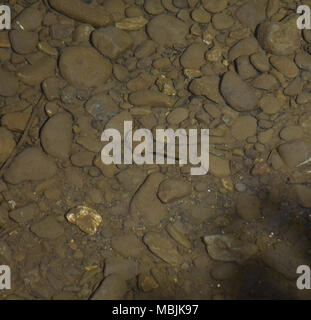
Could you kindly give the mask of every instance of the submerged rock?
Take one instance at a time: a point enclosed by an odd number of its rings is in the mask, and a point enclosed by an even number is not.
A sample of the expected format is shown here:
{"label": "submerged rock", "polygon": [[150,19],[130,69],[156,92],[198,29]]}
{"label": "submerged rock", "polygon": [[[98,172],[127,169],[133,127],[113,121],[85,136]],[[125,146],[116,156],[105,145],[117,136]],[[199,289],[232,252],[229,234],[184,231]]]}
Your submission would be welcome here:
{"label": "submerged rock", "polygon": [[92,235],[96,233],[99,225],[100,225],[102,221],[102,217],[94,210],[88,207],[84,206],[78,206],[78,207],[72,210],[68,213],[67,213],[66,217],[69,222],[75,225],[82,231],[90,235]]}
{"label": "submerged rock", "polygon": [[127,286],[126,282],[121,275],[116,274],[112,274],[105,278],[100,285],[96,290],[91,299],[92,300],[118,300],[122,299],[125,294],[127,290]]}
{"label": "submerged rock", "polygon": [[147,26],[147,30],[149,35],[151,39],[157,42],[161,45],[172,45],[176,43],[181,43],[185,41],[185,37],[188,32],[188,28],[186,24],[182,21],[171,15],[167,14],[162,14],[157,16],[150,21]]}
{"label": "submerged rock", "polygon": [[123,52],[131,47],[133,43],[133,40],[130,35],[126,32],[120,29],[113,26],[107,26],[109,27],[102,28],[95,30],[92,34],[92,42],[95,48],[102,54],[107,57],[111,59],[115,59]]}
{"label": "submerged rock", "polygon": [[144,242],[150,250],[152,252],[161,259],[173,266],[179,266],[183,261],[183,260],[182,256],[178,253],[176,244],[169,238],[164,234],[157,232],[149,232],[144,236],[143,240]]}
{"label": "submerged rock", "polygon": [[204,237],[204,241],[207,246],[207,250],[209,254],[213,259],[226,262],[233,262],[233,261],[241,263],[247,260],[257,252],[257,246],[253,244],[239,240],[235,238],[231,235],[208,235]]}
{"label": "submerged rock", "polygon": [[40,150],[34,147],[25,150],[16,156],[14,160],[10,166],[5,173],[4,177],[6,181],[12,184],[18,184],[28,180],[33,181],[43,180],[50,178],[56,174],[57,168],[54,162],[49,158]]}
{"label": "submerged rock", "polygon": [[18,79],[13,73],[2,68],[0,68],[0,96],[8,97],[13,96],[17,93],[18,88],[19,84],[18,83]]}
{"label": "submerged rock", "polygon": [[14,138],[11,132],[6,129],[7,128],[0,127],[0,166],[7,160],[14,149],[16,145]]}
{"label": "submerged rock", "polygon": [[273,54],[282,56],[292,54],[301,47],[301,38],[302,40],[301,31],[297,27],[297,15],[292,16],[288,17],[281,21],[276,23],[266,22],[262,23],[259,27],[258,32],[258,40],[262,47],[266,50]]}
{"label": "submerged rock", "polygon": [[187,196],[191,194],[192,190],[192,188],[191,184],[187,182],[180,179],[167,179],[160,184],[159,188],[158,195],[160,199],[163,203],[167,203]]}
{"label": "submerged rock", "polygon": [[[157,197],[157,191],[160,184],[165,178],[165,176],[159,173],[155,173],[150,175],[142,186],[139,190],[134,196],[131,203],[130,208],[131,214],[135,217],[140,217],[144,220],[146,224],[151,225],[157,225],[164,218],[167,213],[167,211],[165,207]],[[148,209],[152,207],[152,210]]]}
{"label": "submerged rock", "polygon": [[255,94],[254,90],[235,73],[230,71],[225,74],[221,83],[221,91],[227,103],[234,109],[241,112],[249,111],[254,110],[257,106],[259,102],[257,97]]}
{"label": "submerged rock", "polygon": [[160,107],[164,107],[169,108],[173,107],[176,102],[177,99],[175,97],[166,95],[162,93],[156,91],[150,90],[143,90],[141,91],[137,91],[130,94],[129,99],[130,103],[136,106],[143,106]]}
{"label": "submerged rock", "polygon": [[66,113],[58,113],[49,119],[42,129],[41,136],[41,142],[44,149],[47,153],[57,158],[64,160],[68,158],[70,154],[71,150],[72,142],[72,119],[70,114]]}
{"label": "submerged rock", "polygon": [[110,19],[109,14],[103,7],[99,6],[90,5],[82,1],[70,0],[49,0],[50,5],[56,10],[66,15],[71,18],[75,19],[81,22],[87,23],[96,27],[101,27],[106,25],[110,23]]}
{"label": "submerged rock", "polygon": [[78,88],[83,88],[96,87],[104,83],[108,79],[112,72],[112,66],[110,62],[105,58],[98,53],[93,47],[67,47],[63,52],[60,58],[59,65],[60,71],[63,77],[72,85]]}

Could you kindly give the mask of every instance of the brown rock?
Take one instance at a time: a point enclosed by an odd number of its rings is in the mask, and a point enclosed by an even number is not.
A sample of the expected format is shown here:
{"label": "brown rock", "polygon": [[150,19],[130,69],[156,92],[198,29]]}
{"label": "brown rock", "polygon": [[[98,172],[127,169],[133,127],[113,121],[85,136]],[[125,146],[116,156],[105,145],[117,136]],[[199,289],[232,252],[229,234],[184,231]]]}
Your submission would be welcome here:
{"label": "brown rock", "polygon": [[150,21],[147,26],[147,30],[149,35],[151,39],[157,42],[161,45],[166,45],[170,46],[176,43],[181,43],[185,41],[185,37],[188,32],[188,28],[186,24],[182,21],[169,14],[162,14],[157,16]]}
{"label": "brown rock", "polygon": [[159,92],[151,90],[141,90],[143,91],[139,91],[131,93],[129,97],[129,102],[134,105],[137,106],[141,106],[160,107],[164,107],[169,108],[173,107],[176,102],[176,98],[172,96],[169,96]]}
{"label": "brown rock", "polygon": [[256,108],[258,104],[258,99],[253,90],[250,86],[239,77],[236,73],[232,72],[227,72],[224,76],[221,85],[221,92],[229,105],[234,109],[238,111],[248,111],[252,110]]}
{"label": "brown rock", "polygon": [[216,13],[221,12],[226,8],[228,4],[228,0],[203,0],[202,3],[204,8],[208,11],[212,13]]}
{"label": "brown rock", "polygon": [[36,148],[28,148],[17,155],[12,163],[5,173],[4,177],[7,182],[13,184],[18,184],[28,180],[33,181],[43,180],[50,178],[55,175],[57,168],[54,162],[47,157],[43,152]]}
{"label": "brown rock", "polygon": [[105,278],[98,288],[96,290],[91,299],[92,300],[118,300],[122,299],[125,294],[127,290],[127,285],[125,281],[121,275],[117,274],[112,274]]}
{"label": "brown rock", "polygon": [[244,141],[246,138],[254,136],[256,134],[257,124],[257,119],[251,116],[243,116],[237,118],[234,123],[231,130],[232,135],[238,140],[240,140]]}
{"label": "brown rock", "polygon": [[284,56],[292,54],[300,48],[301,42],[301,31],[297,27],[297,16],[293,15],[288,17],[277,23],[264,22],[259,26],[258,33],[258,40],[262,47],[266,50],[273,54],[278,55]]}
{"label": "brown rock", "polygon": [[12,48],[16,53],[21,54],[28,54],[34,51],[35,50],[38,43],[38,34],[34,32],[29,31],[15,30],[11,30],[9,34],[11,44]]}
{"label": "brown rock", "polygon": [[158,196],[163,203],[167,203],[187,196],[191,194],[192,191],[192,187],[190,183],[182,180],[180,179],[167,179],[160,184],[158,192]]}
{"label": "brown rock", "polygon": [[39,237],[41,238],[48,239],[55,239],[62,235],[64,232],[64,227],[59,223],[57,221],[54,217],[50,216],[48,216],[41,221],[31,226],[31,231]]}
{"label": "brown rock", "polygon": [[[165,178],[165,176],[159,173],[154,173],[149,176],[143,185],[139,190],[134,196],[131,203],[130,208],[131,214],[135,217],[142,217],[146,224],[151,225],[157,225],[164,218],[167,213],[165,206],[161,203],[157,196],[158,188],[160,184]],[[152,207],[152,211],[148,209]]]}
{"label": "brown rock", "polygon": [[40,27],[42,22],[43,16],[41,12],[37,9],[30,7],[28,7],[21,11],[21,12],[15,19],[14,24],[18,25],[22,30],[29,31],[34,31]]}
{"label": "brown rock", "polygon": [[213,14],[212,22],[215,29],[220,30],[225,30],[231,28],[233,25],[235,20],[229,15],[225,13],[219,13],[214,15]]}
{"label": "brown rock", "polygon": [[0,68],[0,96],[4,96],[6,97],[13,96],[17,93],[18,87],[18,80],[16,76],[12,73],[2,68]]}
{"label": "brown rock", "polygon": [[6,128],[0,127],[0,166],[7,160],[14,149],[16,145],[14,138],[10,131],[9,132]]}
{"label": "brown rock", "polygon": [[198,69],[206,63],[205,56],[205,52],[206,52],[208,48],[205,44],[199,43],[194,43],[187,48],[183,54],[180,59],[181,64],[184,68],[193,69]]}
{"label": "brown rock", "polygon": [[17,223],[22,224],[26,223],[33,219],[33,218],[39,214],[39,208],[37,204],[33,203],[17,209],[9,212],[9,214],[10,218],[17,222]]}
{"label": "brown rock", "polygon": [[270,59],[270,63],[280,72],[285,76],[290,78],[294,78],[298,75],[299,71],[299,70],[293,60],[287,57],[283,56],[272,56]]}
{"label": "brown rock", "polygon": [[295,140],[297,141],[293,141],[285,143],[279,146],[278,149],[280,155],[283,160],[290,168],[294,168],[307,160],[311,157],[311,144],[306,142],[302,140]]}
{"label": "brown rock", "polygon": [[252,37],[251,37],[249,38],[248,38],[241,40],[230,49],[229,54],[229,58],[230,60],[234,60],[239,57],[244,55],[247,56],[255,53],[258,51],[259,47],[258,43],[256,39]]}
{"label": "brown rock", "polygon": [[110,62],[99,54],[96,50],[90,47],[67,47],[63,52],[60,58],[59,67],[62,75],[69,83],[78,88],[84,88],[95,87],[104,83],[108,79],[112,72],[112,66]]}
{"label": "brown rock", "polygon": [[126,32],[117,28],[112,26],[107,26],[109,27],[102,28],[95,30],[92,34],[92,42],[95,48],[102,54],[107,57],[111,59],[115,59],[123,52],[131,47],[133,43],[133,40],[130,35]]}
{"label": "brown rock", "polygon": [[56,60],[52,58],[45,56],[43,56],[43,57],[34,62],[32,65],[26,65],[20,68],[18,71],[17,75],[20,79],[20,80],[26,84],[31,85],[39,85],[46,79],[51,76],[55,74],[56,64]]}
{"label": "brown rock", "polygon": [[116,236],[111,239],[111,247],[119,254],[125,257],[139,257],[142,253],[144,249],[144,248],[141,241],[135,235],[131,234],[125,234],[120,236]]}
{"label": "brown rock", "polygon": [[43,127],[41,133],[41,142],[44,149],[47,153],[55,157],[63,160],[68,159],[71,151],[72,141],[72,119],[70,114],[66,113],[58,113],[50,118]]}
{"label": "brown rock", "polygon": [[277,81],[275,77],[270,74],[265,74],[265,73],[260,75],[252,81],[252,86],[258,89],[266,90],[269,91],[273,91],[277,90],[280,86],[279,82]]}
{"label": "brown rock", "polygon": [[230,163],[228,160],[222,159],[211,154],[210,153],[210,158],[209,169],[210,173],[217,177],[225,177],[230,176],[231,173],[230,168]]}
{"label": "brown rock", "polygon": [[257,219],[261,216],[260,205],[260,200],[254,195],[249,194],[245,193],[240,193],[237,200],[236,206],[236,210],[239,217],[247,221],[251,221]]}
{"label": "brown rock", "polygon": [[144,236],[143,240],[151,252],[157,256],[164,261],[173,266],[179,266],[183,261],[182,256],[178,253],[177,249],[177,245],[169,237],[162,233],[154,232],[149,232]]}
{"label": "brown rock", "polygon": [[28,123],[30,117],[30,113],[27,111],[23,112],[6,113],[1,119],[1,124],[6,127],[10,130],[14,131],[23,132],[25,129]]}
{"label": "brown rock", "polygon": [[220,81],[218,76],[210,75],[212,76],[206,76],[192,80],[189,86],[189,90],[195,95],[199,96],[202,95],[206,97],[212,101],[218,103],[222,102],[223,100],[219,92],[219,81]]}
{"label": "brown rock", "polygon": [[66,15],[71,18],[72,18],[81,22],[87,23],[96,27],[101,27],[106,25],[110,23],[110,19],[109,14],[103,7],[99,6],[92,6],[82,1],[68,0],[49,0],[50,5],[56,10]]}

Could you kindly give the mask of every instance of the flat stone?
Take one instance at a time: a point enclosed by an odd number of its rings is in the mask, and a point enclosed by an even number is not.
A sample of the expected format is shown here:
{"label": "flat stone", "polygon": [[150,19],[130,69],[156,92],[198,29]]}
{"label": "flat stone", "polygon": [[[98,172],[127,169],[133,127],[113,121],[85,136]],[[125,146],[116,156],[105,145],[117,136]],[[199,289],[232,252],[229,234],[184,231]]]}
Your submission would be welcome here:
{"label": "flat stone", "polygon": [[257,252],[257,248],[254,244],[242,241],[235,238],[229,234],[227,235],[208,235],[204,237],[204,241],[206,244],[208,252],[212,259],[225,262],[236,262],[240,263],[247,260]]}
{"label": "flat stone", "polygon": [[212,13],[216,13],[221,12],[226,8],[228,4],[228,0],[203,0],[202,3],[204,8],[208,11]]}
{"label": "flat stone", "polygon": [[118,106],[110,96],[104,93],[100,93],[90,98],[85,105],[85,108],[95,119],[100,120],[110,120],[113,116],[117,114],[119,110]]}
{"label": "flat stone", "polygon": [[30,221],[36,216],[39,214],[39,208],[37,204],[33,203],[17,209],[9,212],[9,214],[10,218],[20,224],[24,224]]}
{"label": "flat stone", "polygon": [[173,201],[187,196],[191,194],[192,190],[192,187],[190,183],[182,180],[180,179],[167,179],[160,184],[158,192],[158,195],[160,199],[163,203],[168,203]]}
{"label": "flat stone", "polygon": [[21,11],[18,15],[14,20],[14,24],[18,25],[22,30],[27,31],[34,31],[36,30],[41,26],[43,18],[42,12],[37,9],[30,7],[28,7]]}
{"label": "flat stone", "polygon": [[38,43],[38,34],[34,32],[29,31],[15,30],[11,30],[9,34],[11,44],[12,48],[16,53],[21,54],[29,54],[33,52],[35,50]]}
{"label": "flat stone", "polygon": [[111,59],[115,59],[123,52],[130,48],[133,44],[133,40],[130,35],[126,32],[113,26],[107,26],[109,27],[102,28],[95,30],[92,34],[92,42],[95,48],[102,54],[107,57]]}
{"label": "flat stone", "polygon": [[238,140],[242,140],[242,141],[249,137],[256,135],[257,125],[257,119],[251,116],[242,116],[240,117],[239,117],[235,120],[231,129],[231,132],[234,138]]}
{"label": "flat stone", "polygon": [[209,156],[210,159],[209,168],[210,173],[217,177],[225,177],[230,176],[231,173],[230,168],[230,164],[229,160],[222,159],[211,154]]}
{"label": "flat stone", "polygon": [[28,123],[30,117],[30,113],[28,109],[24,112],[18,112],[8,113],[4,115],[1,119],[1,125],[6,127],[10,130],[12,131],[23,132],[25,129]]}
{"label": "flat stone", "polygon": [[127,286],[126,282],[122,276],[117,274],[112,274],[105,278],[95,292],[91,298],[91,300],[121,300],[125,294],[127,290]]}
{"label": "flat stone", "polygon": [[117,274],[121,276],[125,280],[130,280],[136,277],[138,273],[138,262],[133,259],[124,258],[120,256],[115,255],[107,258],[105,261],[104,277],[106,277],[113,274]]}
{"label": "flat stone", "polygon": [[116,22],[116,27],[122,30],[126,30],[131,31],[138,30],[144,27],[148,22],[149,21],[142,16],[137,16],[139,17],[129,17],[124,19],[117,23]]}
{"label": "flat stone", "polygon": [[292,125],[294,126],[288,126],[282,129],[280,133],[280,137],[284,140],[288,141],[299,140],[303,135],[303,130],[300,126],[296,126]]}
{"label": "flat stone", "polygon": [[62,160],[68,159],[71,151],[73,133],[72,135],[72,118],[70,114],[63,112],[62,113],[58,113],[49,119],[43,127],[40,136],[42,145],[45,151],[52,156]]}
{"label": "flat stone", "polygon": [[129,191],[133,191],[137,189],[144,181],[146,177],[146,172],[143,170],[139,168],[135,167],[129,167],[129,168],[118,173],[116,177],[118,181],[122,186],[124,188]]}
{"label": "flat stone", "polygon": [[43,56],[36,61],[32,64],[30,65],[26,65],[22,67],[18,70],[17,75],[21,81],[28,85],[39,85],[46,79],[54,75],[55,74],[56,64],[56,60],[52,58],[47,56]]}
{"label": "flat stone", "polygon": [[236,73],[232,72],[227,72],[224,76],[221,85],[221,92],[228,104],[234,109],[241,112],[244,111],[249,111],[253,110],[257,107],[258,103],[258,99],[253,90],[250,86],[239,77]]}
{"label": "flat stone", "polygon": [[111,246],[115,252],[125,257],[139,257],[142,253],[144,249],[143,245],[139,238],[132,234],[125,234],[120,236],[116,236],[111,239]]}
{"label": "flat stone", "polygon": [[96,87],[100,84],[103,84],[108,79],[112,72],[112,66],[110,62],[105,58],[100,55],[94,48],[88,47],[67,47],[63,52],[60,58],[59,65],[60,71],[63,77],[72,85],[78,88],[83,88]]}
{"label": "flat stone", "polygon": [[189,86],[189,90],[195,95],[200,96],[204,96],[216,103],[219,103],[223,101],[223,100],[219,92],[219,84],[220,80],[218,76],[211,75],[213,76],[206,76],[192,80]]}
{"label": "flat stone", "polygon": [[181,57],[180,60],[182,66],[187,69],[200,69],[206,62],[205,58],[205,54],[208,48],[206,44],[202,43],[194,43],[189,46],[185,51]]}
{"label": "flat stone", "polygon": [[243,26],[252,29],[252,31],[255,31],[257,25],[264,20],[265,20],[266,16],[266,9],[267,11],[266,5],[268,5],[264,2],[254,0],[256,1],[248,1],[244,4],[239,7],[236,11],[236,16]]}
{"label": "flat stone", "polygon": [[[146,224],[151,225],[155,225],[159,224],[162,219],[166,216],[167,212],[166,208],[161,202],[157,196],[158,188],[160,184],[165,178],[165,176],[159,173],[154,173],[149,176],[143,185],[139,190],[134,196],[131,202],[130,209],[131,214],[134,217],[142,218]],[[152,210],[149,209],[152,208]]]}
{"label": "flat stone", "polygon": [[186,108],[176,108],[167,116],[167,120],[169,124],[177,125],[188,118],[189,112]]}
{"label": "flat stone", "polygon": [[107,11],[102,6],[90,5],[82,1],[70,0],[49,0],[50,5],[56,10],[68,16],[69,17],[81,22],[87,23],[95,27],[101,27],[109,24],[111,20]]}
{"label": "flat stone", "polygon": [[272,95],[266,95],[260,100],[259,104],[260,108],[267,114],[275,114],[279,112],[284,104],[284,101]]}
{"label": "flat stone", "polygon": [[289,78],[294,78],[298,75],[299,71],[298,67],[296,65],[293,60],[285,56],[272,56],[270,59],[270,63],[280,72],[285,76]]}
{"label": "flat stone", "polygon": [[162,233],[158,232],[149,232],[143,236],[143,240],[151,252],[164,261],[173,266],[178,266],[182,264],[183,260],[182,256],[178,253],[177,249],[177,245],[169,237]]}
{"label": "flat stone", "polygon": [[122,111],[116,115],[110,120],[106,123],[105,128],[106,129],[114,129],[118,130],[121,134],[121,136],[124,136],[124,122],[127,121],[133,121],[133,118],[131,114],[127,111]]}
{"label": "flat stone", "polygon": [[279,22],[275,23],[269,22],[265,22],[260,25],[258,29],[258,40],[262,47],[269,52],[275,55],[285,56],[290,55],[300,48],[302,36],[301,35],[301,31],[297,27],[297,15],[293,15],[286,18]]}
{"label": "flat stone", "polygon": [[50,159],[41,151],[34,147],[33,148],[29,148],[23,151],[17,155],[10,166],[6,171],[4,175],[5,180],[9,183],[14,184],[18,184],[28,180],[33,181],[37,181],[46,179],[50,178],[56,174],[57,168],[54,162]]}
{"label": "flat stone", "polygon": [[277,91],[275,90],[279,89],[280,85],[276,78],[270,74],[263,74],[265,73],[261,74],[252,81],[252,86],[257,89],[265,90],[270,91]]}
{"label": "flat stone", "polygon": [[2,68],[0,68],[0,96],[9,97],[13,96],[17,93],[19,85],[18,80],[18,79],[13,73]]}
{"label": "flat stone", "polygon": [[7,128],[0,127],[0,147],[1,145],[0,152],[0,166],[8,159],[14,149],[16,145],[14,138],[11,132],[6,129]]}
{"label": "flat stone", "polygon": [[55,239],[64,234],[64,228],[54,217],[50,216],[48,216],[41,221],[31,226],[31,231],[39,237],[45,239]]}
{"label": "flat stone", "polygon": [[259,48],[259,45],[257,40],[253,37],[249,37],[242,40],[241,40],[230,49],[229,54],[229,58],[230,60],[234,60],[239,57],[242,56],[248,56],[258,52]]}
{"label": "flat stone", "polygon": [[141,106],[160,107],[164,107],[169,108],[173,107],[177,100],[175,97],[166,95],[160,92],[155,91],[151,90],[140,90],[142,91],[137,91],[130,94],[129,98],[129,102],[134,105],[137,106]]}
{"label": "flat stone", "polygon": [[311,144],[301,140],[295,140],[297,141],[293,141],[282,144],[278,147],[278,151],[280,155],[283,160],[289,167],[293,169],[310,158],[311,156]]}
{"label": "flat stone", "polygon": [[164,8],[162,5],[161,0],[145,0],[144,3],[144,10],[148,13],[152,15],[158,15],[164,12]]}
{"label": "flat stone", "polygon": [[170,46],[176,43],[182,43],[185,41],[185,37],[188,32],[188,26],[182,21],[171,15],[167,14],[162,14],[157,16],[150,21],[147,26],[147,31],[152,40],[156,41],[161,45],[166,45]]}

